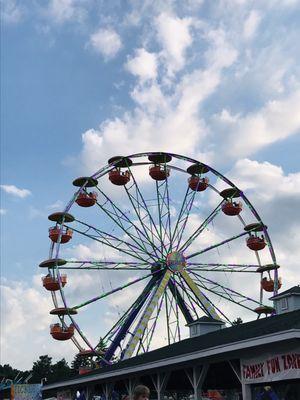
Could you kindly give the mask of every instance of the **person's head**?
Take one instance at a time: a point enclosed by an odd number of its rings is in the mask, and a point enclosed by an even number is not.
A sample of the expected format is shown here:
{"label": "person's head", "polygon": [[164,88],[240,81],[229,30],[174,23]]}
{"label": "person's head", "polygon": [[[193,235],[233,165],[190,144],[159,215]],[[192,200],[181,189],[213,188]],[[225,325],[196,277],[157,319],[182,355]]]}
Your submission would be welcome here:
{"label": "person's head", "polygon": [[148,387],[143,385],[137,385],[139,386],[135,387],[133,395],[133,400],[149,400],[150,395],[150,391]]}

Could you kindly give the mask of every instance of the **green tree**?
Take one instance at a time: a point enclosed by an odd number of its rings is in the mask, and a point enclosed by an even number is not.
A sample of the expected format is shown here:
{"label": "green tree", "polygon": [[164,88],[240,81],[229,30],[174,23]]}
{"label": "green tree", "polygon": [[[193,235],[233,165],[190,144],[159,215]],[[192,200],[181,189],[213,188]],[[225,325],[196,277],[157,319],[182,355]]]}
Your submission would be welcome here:
{"label": "green tree", "polygon": [[26,378],[29,374],[29,371],[22,371],[14,368],[8,364],[3,364],[5,365],[0,365],[0,381],[2,378],[14,380],[15,378],[19,379],[22,377]]}
{"label": "green tree", "polygon": [[239,317],[237,317],[232,323],[232,325],[239,325],[243,323],[243,320]]}
{"label": "green tree", "polygon": [[52,363],[52,358],[47,355],[41,355],[38,360],[33,363],[32,372],[32,378],[30,379],[30,383],[40,383],[42,379],[46,378],[48,382],[53,372]]}
{"label": "green tree", "polygon": [[70,378],[73,374],[72,375],[72,370],[69,366],[65,359],[63,357],[63,359],[57,362],[56,364],[52,365],[52,373],[49,378],[49,383],[58,381],[64,379]]}

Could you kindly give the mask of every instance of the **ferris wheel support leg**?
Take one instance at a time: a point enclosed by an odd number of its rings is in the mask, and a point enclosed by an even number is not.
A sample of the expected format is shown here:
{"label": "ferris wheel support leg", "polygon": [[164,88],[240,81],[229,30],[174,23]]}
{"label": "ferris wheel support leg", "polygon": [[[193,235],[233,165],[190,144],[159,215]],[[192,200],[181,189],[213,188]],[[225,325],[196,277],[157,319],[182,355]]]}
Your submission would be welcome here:
{"label": "ferris wheel support leg", "polygon": [[151,291],[155,284],[157,280],[157,278],[155,275],[148,283],[136,301],[136,305],[133,309],[129,314],[114,338],[111,344],[107,350],[104,357],[108,362],[113,357],[116,350],[120,344],[120,343],[125,336],[136,317],[143,306],[147,299],[147,294]]}
{"label": "ferris wheel support leg", "polygon": [[172,274],[171,270],[167,270],[164,275],[156,289],[153,293],[148,304],[139,321],[134,331],[132,336],[127,345],[124,353],[123,360],[131,357],[138,343],[142,337],[149,321],[153,313],[155,308],[158,304],[160,298],[164,293],[169,281]]}
{"label": "ferris wheel support leg", "polygon": [[182,270],[180,273],[182,277],[191,290],[197,298],[201,303],[210,317],[217,320],[220,320],[220,318],[212,304],[211,304],[200,290],[193,280],[186,271]]}
{"label": "ferris wheel support leg", "polygon": [[171,280],[170,279],[168,286],[173,296],[178,303],[180,309],[182,313],[185,318],[186,322],[189,324],[193,322],[193,318],[184,300],[177,289],[175,283]]}

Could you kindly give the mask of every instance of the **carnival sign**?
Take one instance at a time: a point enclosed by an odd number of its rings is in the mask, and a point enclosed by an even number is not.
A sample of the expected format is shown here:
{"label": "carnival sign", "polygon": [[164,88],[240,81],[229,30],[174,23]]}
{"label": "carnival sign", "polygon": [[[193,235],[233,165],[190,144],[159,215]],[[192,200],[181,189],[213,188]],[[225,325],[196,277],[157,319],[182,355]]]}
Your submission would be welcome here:
{"label": "carnival sign", "polygon": [[259,357],[241,360],[241,375],[243,383],[250,383],[269,382],[287,379],[300,379],[300,349],[296,349],[298,350],[282,354],[270,354]]}
{"label": "carnival sign", "polygon": [[15,400],[38,400],[42,399],[41,389],[41,385],[39,384],[14,384],[12,388],[12,398]]}

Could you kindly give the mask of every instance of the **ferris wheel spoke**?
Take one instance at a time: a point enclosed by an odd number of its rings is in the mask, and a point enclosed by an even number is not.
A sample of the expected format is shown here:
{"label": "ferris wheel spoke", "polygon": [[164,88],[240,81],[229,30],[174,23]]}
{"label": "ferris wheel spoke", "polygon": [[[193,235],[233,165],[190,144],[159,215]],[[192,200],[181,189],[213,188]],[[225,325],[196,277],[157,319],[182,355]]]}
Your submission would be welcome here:
{"label": "ferris wheel spoke", "polygon": [[248,306],[243,303],[247,302],[251,302],[257,305],[261,304],[259,302],[236,291],[218,283],[201,275],[197,273],[193,272],[193,274],[196,278],[198,284],[203,288],[217,295],[226,299],[231,302],[248,309],[252,311],[254,310]]}
{"label": "ferris wheel spoke", "polygon": [[[150,212],[146,202],[140,190],[136,180],[132,172],[130,170],[133,183],[130,187],[125,187],[127,193],[130,198],[136,205],[135,210],[138,210],[138,214],[140,218],[144,221],[142,225],[143,227],[148,229],[151,234],[152,239],[152,243],[155,243],[154,236],[160,244],[160,239],[159,232],[156,225],[154,220]],[[142,217],[140,216],[143,211],[146,214]],[[134,191],[135,195],[132,193]],[[148,218],[148,223],[146,222]]]}
{"label": "ferris wheel spoke", "polygon": [[245,264],[235,264],[203,263],[189,263],[187,267],[186,268],[187,271],[196,271],[203,272],[201,271],[210,272],[238,272],[253,273],[257,273],[256,269],[260,266],[259,265]]}
{"label": "ferris wheel spoke", "polygon": [[111,271],[115,270],[119,271],[120,270],[131,270],[135,271],[140,270],[150,270],[151,266],[146,262],[130,262],[112,261],[104,260],[106,261],[88,260],[66,260],[66,264],[58,267],[59,270],[75,270],[79,271],[92,270],[98,271],[99,270],[107,270]]}
{"label": "ferris wheel spoke", "polygon": [[245,264],[227,263],[200,263],[196,262],[194,263],[188,263],[188,268],[198,268],[199,266],[199,270],[202,267],[231,267],[236,268],[234,267],[243,268],[258,268],[261,266],[258,264]]}
{"label": "ferris wheel spoke", "polygon": [[[168,248],[171,242],[171,235],[170,202],[169,193],[168,177],[162,181],[155,181],[156,187],[157,204],[158,214],[158,221],[161,246],[161,255],[164,251],[168,254]],[[165,243],[165,242],[167,236],[168,242],[169,243]]]}
{"label": "ferris wheel spoke", "polygon": [[193,233],[180,248],[178,251],[182,252],[186,250],[199,236],[207,227],[214,219],[217,216],[221,209],[222,203],[224,202],[224,198],[218,205],[211,213],[202,223]]}
{"label": "ferris wheel spoke", "polygon": [[[134,224],[122,210],[113,203],[110,199],[102,190],[97,187],[98,191],[102,194],[105,200],[104,204],[96,203],[105,213],[110,219],[114,221],[119,228],[134,241],[139,244],[146,250],[149,243],[154,251],[155,247],[153,244],[149,239],[149,238],[139,227]],[[133,228],[138,236],[136,236],[129,230]],[[105,207],[105,204],[108,204],[111,208]],[[142,228],[144,226],[142,223]]]}
{"label": "ferris wheel spoke", "polygon": [[173,248],[173,243],[177,242],[176,249],[177,252],[183,236],[185,229],[185,228],[187,224],[196,194],[196,191],[194,191],[190,190],[189,186],[188,186],[179,214],[178,218],[175,225],[174,231],[173,231],[171,243],[171,244]]}
{"label": "ferris wheel spoke", "polygon": [[[155,243],[155,237],[157,241],[159,238],[154,234],[150,224],[150,228],[145,222],[146,216],[142,214],[144,210],[144,206],[141,206],[140,202],[138,200],[138,195],[136,199],[125,185],[125,190],[127,194],[129,200],[135,212],[141,226],[143,230],[145,236],[148,242],[154,251],[154,252],[157,258],[158,256],[158,252],[159,254],[160,250]],[[151,234],[151,239],[150,237]]]}
{"label": "ferris wheel spoke", "polygon": [[122,286],[120,286],[108,292],[102,294],[84,302],[78,305],[73,306],[72,308],[74,309],[78,309],[104,298],[109,296],[128,287],[140,282],[152,276],[154,274],[150,273],[152,274],[149,274],[140,278],[134,280]]}
{"label": "ferris wheel spoke", "polygon": [[213,249],[237,239],[250,233],[248,232],[243,232],[230,238],[220,242],[214,245],[208,247],[198,252],[192,254],[186,257],[186,259],[189,259],[201,254],[202,254]]}
{"label": "ferris wheel spoke", "polygon": [[[95,241],[105,245],[116,250],[120,252],[128,255],[134,258],[138,259],[142,261],[147,262],[148,260],[144,258],[139,254],[142,252],[134,250],[130,251],[127,249],[129,248],[125,249],[120,247],[120,243],[124,243],[123,241],[118,239],[117,243],[110,242],[107,237],[101,238],[91,235],[85,232],[79,230],[75,228],[72,228],[74,232],[78,233]],[[131,246],[128,247],[131,248]],[[144,253],[141,254],[144,255]]]}
{"label": "ferris wheel spoke", "polygon": [[128,242],[102,230],[101,230],[90,225],[78,220],[75,220],[82,225],[87,227],[89,232],[90,232],[90,230],[94,231],[100,238],[108,242],[109,242],[109,239],[116,243],[121,244],[123,244],[129,247],[134,252],[142,253],[147,255],[154,260],[155,260],[153,257],[151,253],[147,252],[145,249],[140,246],[136,246],[135,244],[131,243]]}

